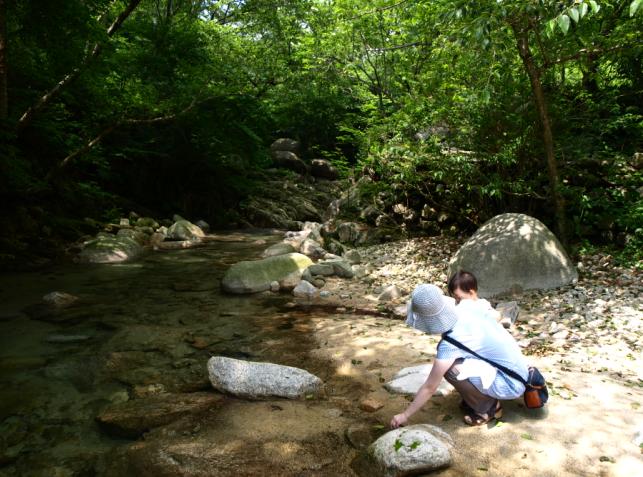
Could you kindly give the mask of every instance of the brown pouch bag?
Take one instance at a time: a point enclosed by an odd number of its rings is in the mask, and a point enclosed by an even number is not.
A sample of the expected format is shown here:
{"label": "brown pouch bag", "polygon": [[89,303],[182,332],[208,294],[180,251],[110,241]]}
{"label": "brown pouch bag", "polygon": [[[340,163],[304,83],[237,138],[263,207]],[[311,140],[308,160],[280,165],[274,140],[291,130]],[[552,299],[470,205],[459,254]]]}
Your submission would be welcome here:
{"label": "brown pouch bag", "polygon": [[526,407],[532,409],[540,408],[544,406],[548,399],[548,391],[545,379],[536,367],[530,367],[528,377],[525,383],[526,389],[523,396]]}

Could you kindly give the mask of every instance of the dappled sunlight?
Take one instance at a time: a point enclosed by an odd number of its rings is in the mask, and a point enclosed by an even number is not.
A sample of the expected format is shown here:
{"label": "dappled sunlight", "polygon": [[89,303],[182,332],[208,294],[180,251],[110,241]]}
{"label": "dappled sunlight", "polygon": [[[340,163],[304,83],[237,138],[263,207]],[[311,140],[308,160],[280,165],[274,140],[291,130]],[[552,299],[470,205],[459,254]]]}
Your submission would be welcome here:
{"label": "dappled sunlight", "polygon": [[[532,235],[533,231],[531,226],[527,224],[522,224],[518,230],[518,234],[523,238],[528,241],[531,240]],[[513,226],[508,229],[510,230],[516,226]]]}
{"label": "dappled sunlight", "polygon": [[268,442],[263,445],[264,451],[269,455],[271,455],[278,459],[290,459],[299,454],[302,450],[301,445],[295,442]]}
{"label": "dappled sunlight", "polygon": [[[538,366],[552,383],[550,401],[543,410],[527,410],[520,399],[504,403],[505,414],[500,424],[494,422],[481,428],[469,428],[461,422],[462,411],[458,407],[459,397],[456,392],[444,397],[433,397],[410,422],[435,424],[447,431],[456,441],[455,466],[443,474],[448,476],[483,468],[487,469],[487,475],[506,476],[529,474],[533,469],[533,462],[538,461],[538,476],[578,475],[578,469],[596,469],[590,475],[621,476],[620,471],[640,468],[639,450],[629,442],[638,421],[631,413],[641,416],[636,402],[643,402],[643,393],[635,387],[624,393],[624,387],[606,376],[575,372],[561,372],[558,363],[550,357],[538,358],[529,355],[528,361]],[[328,384],[332,386],[335,378],[348,377],[367,383],[371,396],[385,404],[383,409],[374,413],[383,424],[409,404],[403,396],[390,394],[382,386],[404,367],[432,362],[438,339],[407,327],[403,322],[383,318],[333,315],[311,317],[315,339],[319,347],[311,352],[317,358],[325,357],[334,365],[335,377],[329,375]]]}

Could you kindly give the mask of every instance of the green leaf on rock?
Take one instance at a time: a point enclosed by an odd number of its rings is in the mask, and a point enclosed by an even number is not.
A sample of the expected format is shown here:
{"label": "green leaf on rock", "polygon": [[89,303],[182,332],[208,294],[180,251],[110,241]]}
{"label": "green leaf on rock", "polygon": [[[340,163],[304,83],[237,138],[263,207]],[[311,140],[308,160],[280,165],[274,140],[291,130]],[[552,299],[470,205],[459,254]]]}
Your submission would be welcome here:
{"label": "green leaf on rock", "polygon": [[525,433],[521,435],[522,438],[528,440],[533,440],[533,436],[529,434]]}
{"label": "green leaf on rock", "polygon": [[615,462],[614,458],[607,456],[600,456],[599,461],[602,462],[606,462],[615,463]]}
{"label": "green leaf on rock", "polygon": [[414,450],[422,443],[418,441],[414,441],[409,447],[413,450]]}
{"label": "green leaf on rock", "polygon": [[403,443],[398,439],[397,438],[394,444],[394,448],[397,453],[399,450],[403,445]]}

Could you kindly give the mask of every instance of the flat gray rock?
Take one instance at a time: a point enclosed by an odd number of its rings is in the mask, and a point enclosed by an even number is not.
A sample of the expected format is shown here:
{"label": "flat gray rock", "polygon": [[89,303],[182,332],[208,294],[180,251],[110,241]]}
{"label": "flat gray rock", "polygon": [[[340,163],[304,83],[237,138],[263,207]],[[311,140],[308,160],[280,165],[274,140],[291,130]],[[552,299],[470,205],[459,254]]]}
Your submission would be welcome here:
{"label": "flat gray rock", "polygon": [[71,305],[80,299],[76,296],[63,292],[54,291],[43,296],[42,300],[45,304],[56,307],[66,307]]}
{"label": "flat gray rock", "polygon": [[393,430],[383,435],[369,447],[369,451],[374,458],[383,476],[388,477],[398,477],[421,474],[451,465],[452,460],[451,451],[454,445],[450,436],[438,427],[426,424],[419,424]]}
{"label": "flat gray rock", "polygon": [[321,258],[325,256],[327,252],[321,246],[317,241],[308,238],[303,241],[300,247],[300,253],[304,254],[315,259]]}
{"label": "flat gray rock", "polygon": [[490,297],[503,293],[511,293],[529,289],[552,289],[575,282],[578,277],[577,271],[555,235],[539,220],[523,214],[509,213],[499,215],[491,219],[475,232],[450,261],[448,273],[449,277],[458,270],[465,270],[473,273],[477,278],[479,286],[478,294],[483,297]]}
{"label": "flat gray rock", "polygon": [[216,356],[209,359],[207,366],[210,380],[214,388],[220,391],[242,397],[249,398],[283,397],[293,399],[303,397],[309,394],[316,394],[321,390],[323,383],[320,378],[302,369],[270,363],[245,361],[220,356]]}
{"label": "flat gray rock", "polygon": [[284,242],[280,242],[269,247],[261,254],[264,258],[292,253],[297,251],[293,245]]}
{"label": "flat gray rock", "polygon": [[311,283],[303,279],[293,290],[293,295],[297,297],[304,297],[311,298],[318,294],[318,289]]}
{"label": "flat gray rock", "polygon": [[[415,394],[428,377],[432,368],[432,364],[426,364],[404,368],[395,375],[391,380],[383,386],[390,392],[401,394]],[[440,384],[434,395],[437,396],[446,396],[452,393],[454,389],[447,381],[443,379]]]}
{"label": "flat gray rock", "polygon": [[312,265],[307,269],[311,275],[315,276],[319,275],[324,276],[331,276],[335,273],[334,268],[331,264],[322,263],[318,263]]}
{"label": "flat gray rock", "polygon": [[511,301],[509,302],[502,302],[497,304],[495,308],[500,313],[501,317],[501,322],[503,326],[508,327],[516,322],[519,314],[520,310],[516,301]]}
{"label": "flat gray rock", "polygon": [[406,293],[395,285],[390,285],[385,287],[378,297],[378,302],[388,302],[402,297]]}

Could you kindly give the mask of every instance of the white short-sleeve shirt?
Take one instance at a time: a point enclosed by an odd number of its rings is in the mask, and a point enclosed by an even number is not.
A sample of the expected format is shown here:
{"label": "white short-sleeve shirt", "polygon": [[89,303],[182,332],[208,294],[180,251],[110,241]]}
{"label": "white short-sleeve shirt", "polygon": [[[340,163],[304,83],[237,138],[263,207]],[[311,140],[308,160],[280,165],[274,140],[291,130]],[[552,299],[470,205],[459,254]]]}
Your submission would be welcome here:
{"label": "white short-sleeve shirt", "polygon": [[[466,312],[466,308],[455,307],[459,317],[449,336],[482,356],[506,367],[514,371],[525,379],[528,377],[528,365],[515,339],[501,326],[494,321],[486,319],[482,319],[478,316]],[[524,384],[501,371],[497,370],[495,377],[489,387],[483,387],[481,378],[488,368],[487,363],[481,360],[464,350],[442,339],[437,348],[437,359],[444,359],[463,358],[467,361],[474,360],[471,364],[467,362],[469,371],[479,364],[480,372],[478,376],[472,375],[470,371],[469,381],[483,394],[499,399],[513,399],[522,395],[525,389]]]}

